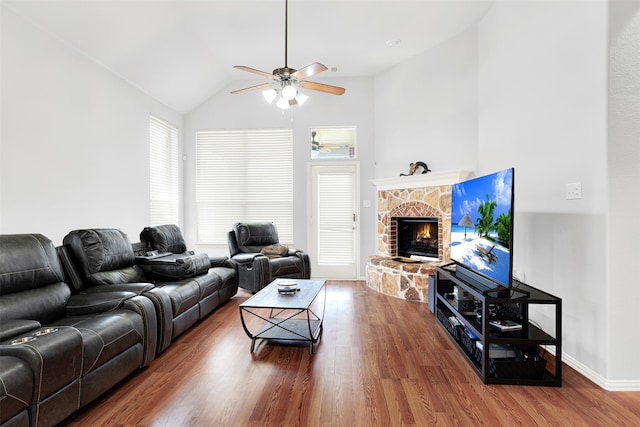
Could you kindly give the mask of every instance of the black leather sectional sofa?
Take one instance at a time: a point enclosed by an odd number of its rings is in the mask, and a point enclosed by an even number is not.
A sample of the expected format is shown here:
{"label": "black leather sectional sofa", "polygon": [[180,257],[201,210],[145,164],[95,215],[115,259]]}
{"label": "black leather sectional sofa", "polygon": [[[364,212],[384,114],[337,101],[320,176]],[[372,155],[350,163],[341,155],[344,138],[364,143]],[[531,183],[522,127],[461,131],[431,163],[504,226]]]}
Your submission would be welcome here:
{"label": "black leather sectional sofa", "polygon": [[[187,251],[179,229],[172,225],[143,230],[144,241],[132,245],[124,233],[116,229],[73,230],[64,238],[62,246],[57,247],[45,236],[38,234],[0,235],[0,426],[53,426],[96,398],[133,372],[150,364],[175,338],[236,294],[238,287],[236,265],[225,257],[212,257]],[[162,242],[172,245],[174,253],[162,246]]]}

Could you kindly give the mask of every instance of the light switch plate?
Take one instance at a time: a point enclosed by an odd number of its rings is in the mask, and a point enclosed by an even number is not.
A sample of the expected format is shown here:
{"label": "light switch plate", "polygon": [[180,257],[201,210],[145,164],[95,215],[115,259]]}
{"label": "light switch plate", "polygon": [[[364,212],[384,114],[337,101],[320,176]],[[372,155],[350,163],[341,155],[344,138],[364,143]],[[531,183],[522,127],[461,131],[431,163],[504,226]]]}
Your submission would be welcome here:
{"label": "light switch plate", "polygon": [[570,200],[581,199],[581,184],[580,182],[576,182],[574,183],[567,183],[566,185],[565,196],[567,200]]}

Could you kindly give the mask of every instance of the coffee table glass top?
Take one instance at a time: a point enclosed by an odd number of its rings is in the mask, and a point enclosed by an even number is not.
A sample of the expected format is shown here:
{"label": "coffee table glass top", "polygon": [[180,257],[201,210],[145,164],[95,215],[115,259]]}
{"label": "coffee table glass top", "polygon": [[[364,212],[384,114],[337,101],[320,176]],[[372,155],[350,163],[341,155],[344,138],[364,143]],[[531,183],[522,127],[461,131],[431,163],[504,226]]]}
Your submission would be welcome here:
{"label": "coffee table glass top", "polygon": [[[243,308],[271,308],[294,309],[307,309],[322,289],[325,284],[325,280],[303,279],[276,279],[246,301],[239,305]],[[288,294],[282,294],[278,292],[278,283],[283,282],[296,282],[298,291]]]}

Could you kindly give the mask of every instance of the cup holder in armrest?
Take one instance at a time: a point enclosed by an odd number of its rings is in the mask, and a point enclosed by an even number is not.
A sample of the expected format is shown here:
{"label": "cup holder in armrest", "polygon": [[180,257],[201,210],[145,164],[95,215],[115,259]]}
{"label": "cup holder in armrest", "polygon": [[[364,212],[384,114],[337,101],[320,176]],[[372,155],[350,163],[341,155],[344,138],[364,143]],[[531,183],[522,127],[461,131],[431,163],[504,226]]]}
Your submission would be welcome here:
{"label": "cup holder in armrest", "polygon": [[26,343],[36,340],[36,337],[30,336],[28,337],[24,337],[12,340],[11,343],[11,345],[25,344]]}
{"label": "cup holder in armrest", "polygon": [[37,336],[41,336],[49,334],[58,331],[58,328],[47,328],[43,329],[36,331],[33,335],[37,337]]}

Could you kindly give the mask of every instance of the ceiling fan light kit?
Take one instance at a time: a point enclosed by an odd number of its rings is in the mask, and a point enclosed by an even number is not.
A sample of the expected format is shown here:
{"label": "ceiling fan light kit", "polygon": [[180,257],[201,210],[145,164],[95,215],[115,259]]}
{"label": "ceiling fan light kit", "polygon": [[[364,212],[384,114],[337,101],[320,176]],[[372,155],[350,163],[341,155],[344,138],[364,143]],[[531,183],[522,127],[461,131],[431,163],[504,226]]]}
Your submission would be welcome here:
{"label": "ceiling fan light kit", "polygon": [[271,104],[275,99],[278,95],[277,91],[275,89],[271,88],[272,89],[264,90],[262,93],[267,103]]}
{"label": "ceiling fan light kit", "polygon": [[285,0],[285,64],[283,68],[277,68],[270,73],[244,66],[235,66],[234,68],[271,78],[271,83],[264,83],[230,92],[236,94],[258,89],[267,89],[262,92],[266,101],[270,104],[278,97],[276,104],[280,109],[287,109],[291,106],[296,105],[301,106],[309,97],[300,91],[301,88],[323,92],[335,95],[342,95],[346,90],[340,87],[314,82],[305,81],[306,78],[327,70],[327,67],[317,62],[297,70],[288,67],[287,63],[288,37],[288,0]]}
{"label": "ceiling fan light kit", "polygon": [[284,109],[288,109],[290,105],[289,102],[284,97],[280,97],[277,102],[276,105],[280,108],[284,110]]}
{"label": "ceiling fan light kit", "polygon": [[297,90],[291,85],[288,85],[284,86],[281,92],[281,96],[288,101],[289,101],[295,98],[297,94]]}

